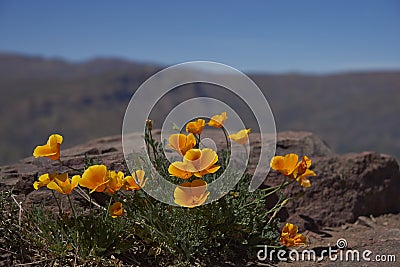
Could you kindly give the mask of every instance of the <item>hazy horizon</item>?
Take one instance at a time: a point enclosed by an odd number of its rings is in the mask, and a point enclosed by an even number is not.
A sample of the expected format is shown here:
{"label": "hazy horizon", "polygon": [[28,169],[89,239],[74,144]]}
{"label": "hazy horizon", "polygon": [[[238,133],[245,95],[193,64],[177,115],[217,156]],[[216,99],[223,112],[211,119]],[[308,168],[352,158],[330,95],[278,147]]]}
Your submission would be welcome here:
{"label": "hazy horizon", "polygon": [[400,69],[400,2],[391,0],[379,1],[337,1],[333,2],[312,0],[299,2],[287,1],[231,2],[227,1],[177,2],[119,2],[115,3],[92,1],[79,1],[55,2],[46,0],[36,1],[6,1],[0,1],[0,35],[2,39],[0,51],[14,52],[49,57],[59,57],[75,62],[83,61],[96,57],[116,57],[143,62],[155,63],[168,66],[183,62],[201,60],[219,62],[248,73],[266,72],[275,73],[319,73],[344,72],[358,70]]}
{"label": "hazy horizon", "polygon": [[[76,64],[76,65],[88,63],[92,61],[99,60],[115,60],[124,61],[130,63],[137,64],[150,65],[163,68],[171,66],[160,62],[154,61],[146,61],[138,60],[130,58],[125,58],[120,56],[106,55],[93,56],[88,58],[77,60],[69,59],[65,57],[61,56],[47,56],[42,54],[36,53],[25,53],[21,52],[9,51],[0,50],[0,55],[5,55],[26,57],[39,59],[46,60],[62,61],[69,64]],[[287,70],[285,71],[246,71],[239,69],[237,69],[247,74],[254,75],[296,75],[325,76],[345,74],[360,73],[375,73],[400,72],[400,66],[397,67],[389,68],[360,68],[348,69],[325,71],[320,72],[316,71]],[[183,62],[177,62],[176,64],[185,63]]]}

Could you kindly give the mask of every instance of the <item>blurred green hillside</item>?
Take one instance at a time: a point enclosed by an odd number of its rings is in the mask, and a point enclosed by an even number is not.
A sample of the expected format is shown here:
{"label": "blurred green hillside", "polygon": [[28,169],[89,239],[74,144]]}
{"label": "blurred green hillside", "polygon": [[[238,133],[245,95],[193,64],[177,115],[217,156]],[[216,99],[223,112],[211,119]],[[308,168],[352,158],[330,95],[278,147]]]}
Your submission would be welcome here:
{"label": "blurred green hillside", "polygon": [[[81,63],[71,63],[58,59],[47,59],[9,54],[0,54],[0,88],[1,92],[0,105],[1,118],[0,131],[0,165],[12,162],[24,157],[30,156],[34,147],[45,142],[49,134],[55,132],[64,134],[65,148],[94,138],[121,133],[122,122],[125,110],[131,97],[140,84],[161,68],[161,66],[131,62],[119,59],[97,59]],[[394,155],[400,159],[400,127],[398,117],[400,113],[400,71],[386,72],[359,72],[319,75],[284,74],[280,75],[260,74],[250,75],[261,89],[268,100],[274,113],[278,131],[287,130],[304,130],[316,132],[338,152],[373,150]],[[194,84],[179,88],[168,94],[160,101],[151,116],[156,122],[161,122],[171,108],[182,101],[195,96],[209,96],[223,100],[244,115],[244,120],[248,127],[256,128],[256,123],[252,118],[248,108],[236,97],[224,89],[202,84]]]}

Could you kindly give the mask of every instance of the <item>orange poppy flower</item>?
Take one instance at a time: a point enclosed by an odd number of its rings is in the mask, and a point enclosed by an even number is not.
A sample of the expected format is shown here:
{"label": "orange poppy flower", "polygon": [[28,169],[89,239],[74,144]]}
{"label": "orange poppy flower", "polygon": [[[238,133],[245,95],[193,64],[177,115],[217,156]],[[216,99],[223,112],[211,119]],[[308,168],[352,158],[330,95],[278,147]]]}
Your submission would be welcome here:
{"label": "orange poppy flower", "polygon": [[286,176],[288,176],[292,175],[298,164],[298,155],[294,154],[288,154],[284,156],[274,156],[271,161],[270,166],[273,169],[280,172],[281,173]]}
{"label": "orange poppy flower", "polygon": [[60,145],[61,145],[63,141],[63,137],[61,135],[57,134],[53,134],[51,135],[50,135],[46,144],[41,146],[37,146],[34,150],[33,155],[35,158],[40,157],[46,157],[53,160],[59,160],[60,158]]}
{"label": "orange poppy flower", "polygon": [[252,129],[243,129],[234,134],[229,135],[228,137],[237,143],[242,145],[246,144],[248,140],[248,136],[251,130]]}
{"label": "orange poppy flower", "polygon": [[191,208],[202,205],[206,200],[210,192],[206,192],[207,190],[207,183],[202,180],[195,180],[191,182],[186,182],[181,184],[175,188],[174,193],[174,201],[177,205]]}
{"label": "orange poppy flower", "polygon": [[208,123],[209,126],[217,128],[222,128],[225,122],[228,117],[227,118],[226,112],[223,112],[219,115],[214,115],[210,120]]}
{"label": "orange poppy flower", "polygon": [[136,170],[135,173],[135,178],[131,176],[126,176],[123,182],[123,189],[126,190],[139,190],[144,187],[148,178],[145,178],[145,172],[142,170]]}
{"label": "orange poppy flower", "polygon": [[280,239],[280,241],[284,246],[289,247],[301,245],[305,245],[306,243],[306,237],[301,234],[298,234],[298,227],[290,223],[285,223],[287,224],[283,227]]}
{"label": "orange poppy flower", "polygon": [[68,174],[66,173],[64,174],[56,175],[54,179],[50,182],[47,184],[47,188],[54,190],[62,194],[70,194],[74,188],[78,185],[80,179],[80,175],[74,175],[71,180],[68,178]]}
{"label": "orange poppy flower", "polygon": [[173,176],[178,177],[182,179],[189,179],[193,174],[197,177],[201,177],[204,175],[211,173],[215,173],[221,167],[215,164],[218,160],[218,156],[215,151],[209,148],[201,149],[192,149],[187,152],[184,157],[182,162],[175,162],[170,165],[168,169],[169,173]]}
{"label": "orange poppy flower", "polygon": [[106,189],[103,191],[110,194],[113,194],[119,190],[123,186],[124,178],[124,174],[121,172],[109,171],[107,172],[108,180],[107,178],[108,182],[106,184]]}
{"label": "orange poppy flower", "polygon": [[173,134],[169,137],[168,142],[169,140],[169,147],[170,147],[176,151],[181,155],[185,155],[187,151],[193,148],[196,144],[196,140],[193,134],[191,132],[189,135],[179,134]]}
{"label": "orange poppy flower", "polygon": [[197,119],[196,121],[190,122],[186,125],[186,130],[187,132],[200,135],[202,132],[205,126],[205,120],[203,119]]}
{"label": "orange poppy flower", "polygon": [[[44,173],[46,174],[42,174],[38,179],[38,181],[35,181],[33,184],[34,189],[37,190],[42,187],[45,186],[47,186],[47,184],[54,180],[55,177],[59,175],[55,173],[50,174],[48,173]],[[62,174],[60,175],[64,175],[66,174]]]}
{"label": "orange poppy flower", "polygon": [[174,176],[186,180],[193,176],[193,172],[187,170],[192,168],[188,165],[191,163],[183,162],[176,161],[178,162],[174,162],[169,166],[168,170],[171,176]]}
{"label": "orange poppy flower", "polygon": [[124,215],[124,209],[121,202],[116,202],[112,204],[109,209],[109,212],[113,219],[114,218]]}
{"label": "orange poppy flower", "polygon": [[303,156],[301,161],[298,163],[298,155],[294,154],[288,154],[284,156],[277,156],[273,157],[270,163],[271,168],[290,178],[295,179],[301,186],[306,187],[310,187],[311,185],[310,181],[306,178],[309,176],[317,176],[313,171],[309,169],[311,165],[311,160],[307,156]]}
{"label": "orange poppy flower", "polygon": [[108,182],[110,178],[107,174],[107,167],[104,165],[93,165],[86,169],[82,176],[82,177],[79,182],[79,186],[85,187],[91,189],[91,193],[95,191],[98,192],[102,192],[106,189],[106,185]]}

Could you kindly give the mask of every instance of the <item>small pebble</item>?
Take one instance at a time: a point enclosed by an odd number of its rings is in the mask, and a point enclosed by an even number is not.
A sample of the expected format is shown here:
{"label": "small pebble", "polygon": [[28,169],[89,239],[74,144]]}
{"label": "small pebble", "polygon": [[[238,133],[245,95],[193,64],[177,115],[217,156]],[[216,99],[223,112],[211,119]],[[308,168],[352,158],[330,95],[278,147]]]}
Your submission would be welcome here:
{"label": "small pebble", "polygon": [[376,220],[372,214],[370,216],[371,221],[375,223],[376,223]]}

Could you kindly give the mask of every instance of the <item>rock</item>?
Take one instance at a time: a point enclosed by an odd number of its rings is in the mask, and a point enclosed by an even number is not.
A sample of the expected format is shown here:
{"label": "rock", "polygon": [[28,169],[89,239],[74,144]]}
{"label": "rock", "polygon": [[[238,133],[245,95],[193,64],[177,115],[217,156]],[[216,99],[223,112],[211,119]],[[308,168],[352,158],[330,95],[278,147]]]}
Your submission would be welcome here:
{"label": "rock", "polygon": [[310,132],[299,132],[288,131],[282,132],[277,134],[276,154],[281,155],[290,153],[294,153],[300,155],[307,155],[310,157],[317,157],[330,156],[334,155],[334,153],[327,143],[320,138],[316,135]]}
{"label": "rock", "polygon": [[[288,195],[295,196],[301,192],[305,192],[303,197],[290,202],[286,207],[290,216],[287,220],[305,227],[307,229],[307,221],[301,218],[300,215],[313,219],[318,225],[327,226],[337,226],[349,222],[355,222],[358,216],[375,216],[388,213],[400,213],[400,207],[398,202],[400,191],[400,177],[399,166],[397,162],[393,157],[376,153],[368,152],[363,153],[320,157],[313,158],[313,162],[312,169],[317,173],[317,177],[311,177],[310,180],[313,185],[309,188],[301,188],[296,182],[287,188]],[[282,177],[271,171],[266,181],[267,184],[276,184],[277,180],[282,181]],[[275,183],[272,182],[270,178],[275,179]]]}

